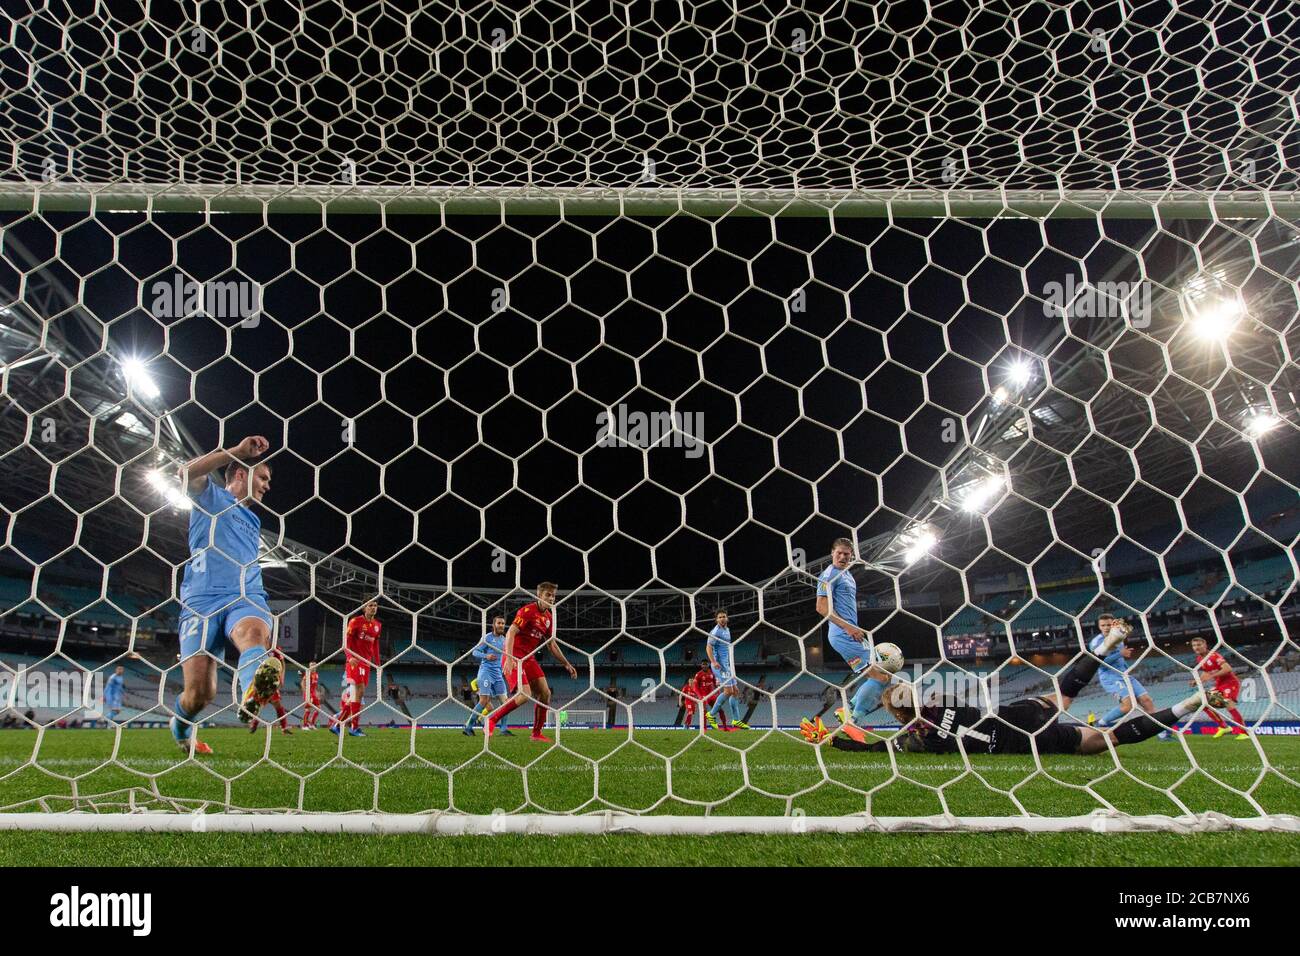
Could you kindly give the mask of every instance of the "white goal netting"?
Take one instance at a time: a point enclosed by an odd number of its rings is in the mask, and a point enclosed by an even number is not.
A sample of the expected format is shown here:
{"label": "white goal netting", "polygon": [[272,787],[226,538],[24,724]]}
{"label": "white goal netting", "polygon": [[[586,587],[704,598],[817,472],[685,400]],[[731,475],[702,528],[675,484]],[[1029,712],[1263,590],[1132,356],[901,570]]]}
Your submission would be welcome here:
{"label": "white goal netting", "polygon": [[[1300,796],[1300,646],[1296,642],[1300,471],[1299,340],[1300,17],[1287,5],[804,4],[452,5],[400,0],[357,9],[344,3],[101,7],[6,14],[0,61],[0,515],[0,827],[677,831],[903,828],[1295,828]],[[185,684],[181,656],[195,512],[177,469],[253,435],[267,438],[270,486],[259,505],[258,565],[285,683],[251,730],[236,717],[237,651],[213,644],[217,690],[182,749],[168,727]],[[862,682],[827,636],[816,588],[840,537],[853,542],[853,611],[869,642],[897,644],[908,661],[896,679],[939,708],[909,721],[881,707],[853,717]],[[1134,626],[1125,647],[1021,749],[901,747],[948,737],[932,715],[966,705],[1015,732],[999,707],[1056,691],[1108,612]],[[487,737],[484,723],[509,695],[494,682],[492,643],[546,580],[559,582],[555,653],[536,651],[546,680]],[[1203,677],[1237,698],[1180,712],[1167,733],[1081,756],[1045,746],[1058,725],[1083,738],[1180,704]],[[344,708],[350,622],[373,600],[382,631],[357,713]],[[860,752],[805,738],[803,717],[859,731],[900,745]],[[706,642],[720,610],[729,614],[730,648]]]}

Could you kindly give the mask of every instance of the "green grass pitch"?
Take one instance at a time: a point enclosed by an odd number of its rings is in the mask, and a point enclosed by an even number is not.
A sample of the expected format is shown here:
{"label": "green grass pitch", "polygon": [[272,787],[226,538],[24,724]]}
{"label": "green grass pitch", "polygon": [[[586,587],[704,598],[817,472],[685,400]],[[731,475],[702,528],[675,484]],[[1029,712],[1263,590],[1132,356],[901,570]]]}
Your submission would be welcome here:
{"label": "green grass pitch", "polygon": [[[1180,744],[1153,741],[1121,750],[1119,766],[1110,756],[1043,758],[1045,774],[1035,775],[1032,757],[974,758],[970,773],[956,757],[898,755],[896,773],[887,754],[859,755],[813,749],[789,734],[758,731],[703,735],[681,731],[566,731],[561,749],[520,736],[494,739],[486,750],[481,733],[471,740],[454,730],[371,729],[366,738],[337,738],[323,730],[290,736],[211,728],[200,734],[217,752],[189,762],[163,730],[88,731],[0,732],[0,807],[13,812],[74,806],[119,809],[131,792],[136,806],[188,809],[197,805],[337,811],[365,809],[401,813],[445,808],[470,813],[615,809],[682,814],[785,814],[788,804],[812,816],[870,811],[878,815],[1083,815],[1108,803],[1130,814],[1182,812],[1164,790],[1170,787],[1190,810],[1251,817],[1259,812],[1240,792],[1249,792],[1266,813],[1300,814],[1300,769],[1300,740],[1260,737],[1268,767],[1253,743],[1226,738],[1188,740],[1198,771]],[[602,863],[677,865],[699,861],[701,837],[430,837],[59,834],[24,833],[0,840],[0,862],[8,865],[77,863],[94,865],[323,863],[492,865],[581,863],[592,860],[595,843]],[[735,864],[855,864],[886,848],[917,864],[1219,865],[1292,863],[1300,840],[1288,834],[991,834],[843,836],[793,833],[781,836],[720,836],[705,838]]]}

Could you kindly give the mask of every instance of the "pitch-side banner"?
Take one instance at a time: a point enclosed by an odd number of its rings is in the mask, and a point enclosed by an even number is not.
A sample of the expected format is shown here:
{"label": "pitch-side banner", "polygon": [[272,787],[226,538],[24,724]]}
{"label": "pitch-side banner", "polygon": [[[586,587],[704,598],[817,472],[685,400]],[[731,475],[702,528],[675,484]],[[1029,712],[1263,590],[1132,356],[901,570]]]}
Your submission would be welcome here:
{"label": "pitch-side banner", "polygon": [[299,647],[299,608],[293,601],[269,601],[272,612],[276,619],[278,627],[278,647],[287,654],[296,654]]}

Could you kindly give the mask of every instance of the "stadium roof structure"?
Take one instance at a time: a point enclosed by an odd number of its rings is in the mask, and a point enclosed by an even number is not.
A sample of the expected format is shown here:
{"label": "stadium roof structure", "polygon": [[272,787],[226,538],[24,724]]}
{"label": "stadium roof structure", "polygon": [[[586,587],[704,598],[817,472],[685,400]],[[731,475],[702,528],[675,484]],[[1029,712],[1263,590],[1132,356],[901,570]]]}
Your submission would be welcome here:
{"label": "stadium roof structure", "polygon": [[[960,425],[958,442],[914,453],[912,501],[884,506],[890,528],[872,527],[859,544],[879,591],[952,584],[952,568],[1030,565],[1056,540],[1083,561],[1124,530],[1135,534],[1157,514],[1142,505],[1197,483],[1207,508],[1223,500],[1216,487],[1240,490],[1260,464],[1295,490],[1296,428],[1254,442],[1246,417],[1264,409],[1296,425],[1294,335],[1300,252],[1296,225],[1295,23],[1269,4],[1236,6],[1210,24],[1187,10],[1051,7],[970,10],[965,4],[889,4],[857,8],[741,12],[726,2],[664,7],[669,22],[634,23],[630,7],[587,22],[562,6],[531,5],[525,12],[396,1],[356,12],[340,1],[301,9],[269,3],[252,26],[215,3],[196,11],[106,3],[92,17],[38,10],[14,19],[0,120],[15,146],[0,186],[0,209],[41,215],[62,210],[455,212],[713,214],[1049,216],[1146,219],[1153,233],[1140,257],[1112,265],[1095,283],[1149,281],[1154,291],[1150,328],[1130,329],[1122,316],[1076,318],[1018,342],[988,366],[984,406]],[[43,251],[27,250],[11,229],[4,248],[25,286],[5,289],[0,344],[11,404],[0,412],[8,493],[27,503],[55,491],[100,553],[118,562],[146,546],[173,566],[182,559],[180,521],[146,476],[202,451],[178,415],[128,387],[118,346]],[[509,591],[406,582],[266,529],[264,567],[285,590],[357,603],[381,590],[403,606],[493,604]],[[679,623],[698,613],[698,590],[648,587],[634,591],[583,591],[571,598],[579,619],[616,624],[631,602],[644,598],[646,618]],[[1230,360],[1187,330],[1199,298],[1238,297],[1262,335],[1237,335]],[[802,604],[816,562],[766,580],[719,584],[732,608]],[[54,488],[32,430],[48,417],[63,436]],[[1009,389],[994,378],[1020,363],[1026,381]],[[938,543],[913,562],[918,527]],[[130,464],[120,488],[111,466]]]}

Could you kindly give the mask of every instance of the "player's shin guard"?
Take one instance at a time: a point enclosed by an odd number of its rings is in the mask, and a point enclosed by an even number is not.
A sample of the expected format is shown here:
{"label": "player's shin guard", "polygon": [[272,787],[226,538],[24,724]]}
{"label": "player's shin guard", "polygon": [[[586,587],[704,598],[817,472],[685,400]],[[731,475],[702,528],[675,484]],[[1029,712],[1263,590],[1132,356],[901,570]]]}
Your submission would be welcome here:
{"label": "player's shin guard", "polygon": [[1077,659],[1058,675],[1058,681],[1061,693],[1067,697],[1074,698],[1090,683],[1102,663],[1101,659],[1091,654],[1085,654]]}

